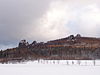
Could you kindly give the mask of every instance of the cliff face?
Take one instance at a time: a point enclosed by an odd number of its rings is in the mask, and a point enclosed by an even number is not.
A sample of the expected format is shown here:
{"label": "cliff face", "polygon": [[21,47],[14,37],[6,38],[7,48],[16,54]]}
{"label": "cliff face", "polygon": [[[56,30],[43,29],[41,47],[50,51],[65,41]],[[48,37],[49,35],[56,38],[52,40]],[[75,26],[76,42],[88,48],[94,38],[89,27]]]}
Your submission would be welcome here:
{"label": "cliff face", "polygon": [[64,59],[69,60],[87,60],[85,59],[89,60],[100,59],[100,39],[98,38],[84,37],[80,37],[82,36],[78,34],[78,35],[75,36],[71,35],[68,37],[60,39],[49,41],[46,43],[42,43],[44,42],[37,43],[36,41],[32,41],[34,42],[30,44],[27,42],[25,41],[27,40],[21,40],[18,47],[12,49],[8,49],[4,51],[0,51],[0,61],[3,62],[1,61],[17,60],[24,60],[22,59],[26,60],[25,59],[29,60],[44,59],[51,59],[51,60],[53,59],[60,60]]}

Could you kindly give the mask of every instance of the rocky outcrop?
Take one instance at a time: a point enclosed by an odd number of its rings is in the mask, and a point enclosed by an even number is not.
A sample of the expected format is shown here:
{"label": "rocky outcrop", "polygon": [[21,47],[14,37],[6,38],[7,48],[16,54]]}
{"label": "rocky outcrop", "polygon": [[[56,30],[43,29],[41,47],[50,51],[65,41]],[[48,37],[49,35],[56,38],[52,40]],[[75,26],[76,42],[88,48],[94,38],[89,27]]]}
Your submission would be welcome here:
{"label": "rocky outcrop", "polygon": [[25,40],[21,40],[19,43],[18,47],[20,48],[24,48],[28,46],[30,44]]}

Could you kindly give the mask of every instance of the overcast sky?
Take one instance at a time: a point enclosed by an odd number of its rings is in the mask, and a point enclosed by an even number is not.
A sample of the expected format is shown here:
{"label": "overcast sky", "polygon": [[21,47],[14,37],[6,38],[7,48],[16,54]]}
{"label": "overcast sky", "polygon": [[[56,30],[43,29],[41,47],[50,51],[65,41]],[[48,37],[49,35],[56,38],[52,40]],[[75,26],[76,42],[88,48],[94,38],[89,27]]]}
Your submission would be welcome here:
{"label": "overcast sky", "polygon": [[37,40],[38,41],[44,41],[56,39],[58,38],[65,37],[71,34],[76,34],[78,33],[84,36],[99,37],[100,37],[100,0],[0,0],[0,49],[3,49],[16,46],[21,39],[25,39],[29,41]]}

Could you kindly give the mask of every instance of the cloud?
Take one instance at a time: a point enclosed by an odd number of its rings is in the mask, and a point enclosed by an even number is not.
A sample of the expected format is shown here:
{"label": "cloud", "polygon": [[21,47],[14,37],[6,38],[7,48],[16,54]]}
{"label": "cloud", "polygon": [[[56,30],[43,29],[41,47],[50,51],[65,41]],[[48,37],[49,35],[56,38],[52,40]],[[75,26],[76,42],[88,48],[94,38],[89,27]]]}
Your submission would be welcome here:
{"label": "cloud", "polygon": [[83,35],[84,36],[91,36],[100,37],[99,32],[100,34],[100,4],[99,6],[100,1],[98,0],[8,0],[0,0],[0,38],[0,44],[1,48],[5,46],[6,47],[14,46],[17,45],[18,41],[22,39],[26,39],[32,41],[32,40],[45,41],[54,39],[68,36],[70,34],[75,34],[79,33]]}
{"label": "cloud", "polygon": [[92,36],[97,37],[95,36],[100,36],[98,32],[100,28],[100,9],[97,4],[90,4],[84,7],[83,8],[81,12],[80,13],[79,17],[80,21],[78,22],[80,30],[83,34],[88,36]]}
{"label": "cloud", "polygon": [[[42,18],[41,16],[42,22],[41,21],[38,23],[42,23],[40,25],[44,26],[39,30],[41,30],[41,34],[44,33],[44,38],[47,37],[47,39],[49,35],[49,39],[52,38],[52,39],[55,38],[59,38],[63,36],[64,37],[70,34],[75,34],[79,33],[83,35],[84,36],[99,37],[100,35],[99,36],[100,22],[100,8],[98,2],[100,1],[96,0],[97,1],[93,0],[89,1],[91,0],[86,1],[88,0],[81,1],[79,0],[60,0],[56,1],[53,1],[48,9],[46,13],[45,12]],[[47,33],[47,36],[46,35]]]}

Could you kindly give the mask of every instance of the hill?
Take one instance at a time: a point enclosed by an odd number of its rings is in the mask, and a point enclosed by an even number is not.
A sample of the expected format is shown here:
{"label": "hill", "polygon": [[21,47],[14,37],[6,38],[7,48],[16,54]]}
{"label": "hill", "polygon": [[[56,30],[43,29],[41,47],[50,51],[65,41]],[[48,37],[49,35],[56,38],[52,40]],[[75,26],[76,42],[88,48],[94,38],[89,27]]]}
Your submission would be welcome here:
{"label": "hill", "polygon": [[87,37],[83,37],[79,34],[75,35],[77,36],[72,35],[68,36],[68,37],[55,40],[47,41],[46,43],[42,42],[36,43],[38,42],[34,41],[30,44],[25,40],[21,40],[19,43],[18,47],[10,49],[9,49],[2,51],[1,49],[0,54],[0,62],[16,61],[32,60],[37,60],[41,59],[50,60],[93,60],[100,59],[100,38]]}

